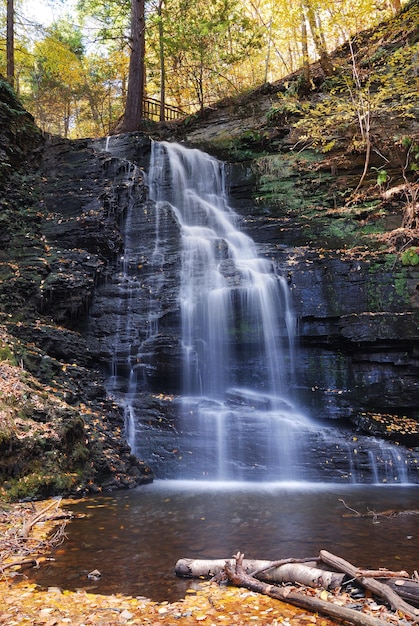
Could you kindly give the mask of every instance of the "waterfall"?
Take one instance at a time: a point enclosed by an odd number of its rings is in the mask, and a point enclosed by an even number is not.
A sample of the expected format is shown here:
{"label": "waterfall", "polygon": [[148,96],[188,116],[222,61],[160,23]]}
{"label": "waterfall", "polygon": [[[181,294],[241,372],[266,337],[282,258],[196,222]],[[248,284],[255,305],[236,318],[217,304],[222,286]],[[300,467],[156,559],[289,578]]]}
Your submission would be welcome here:
{"label": "waterfall", "polygon": [[[318,424],[306,415],[295,392],[298,386],[294,371],[296,322],[287,283],[273,260],[243,230],[240,216],[229,206],[223,163],[203,152],[176,144],[152,142],[150,165],[147,179],[149,200],[144,198],[141,182],[145,176],[135,164],[122,160],[114,182],[115,202],[124,207],[123,233],[124,249],[112,278],[98,289],[90,313],[91,333],[105,341],[104,352],[110,355],[107,392],[124,409],[125,433],[133,452],[152,466],[158,478],[242,481],[294,481],[396,484],[414,483],[418,455],[400,446],[332,425],[330,419]],[[106,149],[120,155],[118,136],[106,143]]]}
{"label": "waterfall", "polygon": [[170,207],[178,225],[181,237],[181,260],[179,298],[181,318],[181,342],[183,355],[181,425],[192,455],[201,457],[200,467],[203,474],[225,479],[246,477],[256,471],[272,479],[296,478],[293,460],[298,451],[293,443],[298,427],[305,419],[295,406],[291,393],[295,322],[290,306],[287,282],[278,274],[272,261],[259,255],[253,240],[239,228],[239,217],[227,203],[223,163],[200,151],[165,142],[153,143],[149,176],[149,192],[156,209],[156,248],[160,262],[164,252],[159,243],[162,238],[160,213]]}

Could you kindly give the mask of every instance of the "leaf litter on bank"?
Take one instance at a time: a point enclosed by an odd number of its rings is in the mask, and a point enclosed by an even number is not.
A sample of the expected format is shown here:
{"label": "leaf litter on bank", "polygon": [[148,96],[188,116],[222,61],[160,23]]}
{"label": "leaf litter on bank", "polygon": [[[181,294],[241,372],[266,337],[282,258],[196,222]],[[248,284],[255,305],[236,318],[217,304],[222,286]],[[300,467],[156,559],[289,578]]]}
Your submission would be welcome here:
{"label": "leaf litter on bank", "polygon": [[253,624],[267,626],[276,626],[280,624],[295,626],[314,624],[321,626],[331,626],[336,623],[320,616],[313,615],[262,595],[237,588],[223,588],[214,583],[202,583],[201,588],[193,594],[189,594],[182,600],[172,603],[157,603],[150,600],[118,595],[103,596],[84,592],[68,592],[53,588],[46,591],[39,590],[35,584],[21,582],[9,585],[3,581],[0,585],[0,624],[11,626],[26,624],[37,626],[63,626],[67,624],[74,626],[90,625],[111,626],[121,624],[129,624],[161,626],[177,624],[181,626],[196,624],[212,625]]}

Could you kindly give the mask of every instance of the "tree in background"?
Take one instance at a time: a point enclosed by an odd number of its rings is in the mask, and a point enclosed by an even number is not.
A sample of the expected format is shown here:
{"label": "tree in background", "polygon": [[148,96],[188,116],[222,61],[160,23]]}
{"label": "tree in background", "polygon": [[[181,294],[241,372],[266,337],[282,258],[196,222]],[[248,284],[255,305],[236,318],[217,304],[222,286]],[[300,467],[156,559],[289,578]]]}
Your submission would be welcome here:
{"label": "tree in background", "polygon": [[[168,93],[177,100],[182,92],[187,96],[178,105],[186,108],[184,102],[188,103],[192,102],[201,109],[207,104],[232,91],[237,93],[244,86],[239,68],[241,62],[245,61],[260,44],[260,29],[255,20],[245,14],[240,0],[215,0],[211,3],[193,0],[170,0],[165,2],[161,17],[164,27],[163,45],[165,62],[171,77],[171,84],[166,86]],[[154,37],[150,42],[157,58],[157,50],[161,50]]]}
{"label": "tree in background", "polygon": [[325,6],[323,1],[320,7],[316,5],[316,0],[302,0],[302,19],[307,20],[316,51],[319,58],[321,67],[325,76],[329,76],[333,71],[333,67],[330,60],[326,44],[326,37],[323,29],[321,16],[320,12],[320,8]]}
{"label": "tree in background", "polygon": [[14,43],[14,0],[7,0],[7,27],[6,46],[7,68],[7,74],[6,72],[7,79],[11,86],[14,86],[15,78],[15,66]]}
{"label": "tree in background", "polygon": [[83,62],[84,49],[82,41],[82,32],[64,19],[47,29],[47,35],[35,44],[34,53],[35,61],[32,73],[32,95],[34,109],[43,129],[54,134],[59,134],[68,138],[71,124],[74,124],[75,104],[82,92],[85,81]]}
{"label": "tree in background", "polygon": [[122,124],[119,129],[120,132],[129,132],[141,129],[143,118],[143,106],[145,79],[145,0],[131,0],[131,16],[130,57],[128,77],[128,87],[125,107]]}
{"label": "tree in background", "polygon": [[[305,67],[305,89],[310,88],[310,63],[319,58],[326,76],[330,70],[330,52],[359,31],[383,19],[398,8],[399,0],[301,0],[294,2],[282,0],[171,0],[80,0],[77,14],[66,18],[67,25],[61,33],[62,23],[48,29],[28,23],[20,3],[15,11],[14,47],[15,55],[14,83],[22,100],[44,130],[76,136],[108,134],[120,122],[119,129],[138,128],[141,123],[141,92],[160,100],[163,112],[165,101],[191,113],[220,99],[280,78]],[[7,67],[7,0],[0,4],[0,72],[6,75]],[[69,33],[72,29],[81,36],[82,49],[75,49]],[[128,80],[129,62],[133,80]],[[127,111],[121,124],[125,106]]]}

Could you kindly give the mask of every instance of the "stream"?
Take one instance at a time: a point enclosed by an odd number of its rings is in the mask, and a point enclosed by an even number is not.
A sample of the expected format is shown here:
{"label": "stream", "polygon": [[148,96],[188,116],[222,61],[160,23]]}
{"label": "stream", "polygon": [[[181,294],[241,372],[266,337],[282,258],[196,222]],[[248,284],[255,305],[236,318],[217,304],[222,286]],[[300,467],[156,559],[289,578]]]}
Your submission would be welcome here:
{"label": "stream", "polygon": [[[43,587],[57,587],[70,590],[82,589],[101,594],[120,593],[135,596],[145,596],[157,601],[174,601],[184,596],[189,587],[196,587],[197,581],[178,579],[173,572],[178,558],[228,558],[239,549],[248,558],[270,559],[316,557],[321,549],[326,549],[362,567],[404,569],[411,573],[419,568],[419,544],[418,515],[405,513],[390,517],[369,515],[365,517],[356,516],[347,506],[361,513],[391,511],[419,511],[419,486],[401,486],[347,485],[312,483],[209,483],[168,480],[126,491],[85,499],[71,504],[71,511],[87,515],[70,523],[65,530],[68,538],[51,556],[55,559],[27,572],[30,579]],[[87,575],[96,568],[102,574],[99,580],[90,580]]]}

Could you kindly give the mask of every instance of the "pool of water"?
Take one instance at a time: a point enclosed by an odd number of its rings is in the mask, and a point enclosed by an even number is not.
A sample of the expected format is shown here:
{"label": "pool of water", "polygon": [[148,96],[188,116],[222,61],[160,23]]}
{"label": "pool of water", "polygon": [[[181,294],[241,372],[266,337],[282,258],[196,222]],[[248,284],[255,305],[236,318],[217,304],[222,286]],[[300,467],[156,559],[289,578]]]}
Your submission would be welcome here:
{"label": "pool of water", "polygon": [[[175,577],[174,567],[178,558],[227,558],[239,550],[248,558],[270,559],[316,557],[321,549],[327,549],[361,567],[405,569],[410,573],[419,568],[419,516],[412,513],[389,517],[356,517],[348,507],[360,512],[419,511],[419,486],[382,486],[319,484],[258,484],[157,481],[150,485],[71,503],[71,511],[87,515],[71,522],[66,529],[67,539],[53,554],[54,560],[26,574],[42,587],[55,586],[70,590],[83,589],[103,594],[118,593],[172,601],[184,596],[186,589],[196,583]],[[96,568],[102,575],[98,581],[89,580],[87,574]]]}

